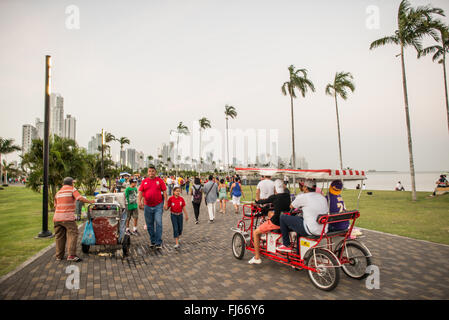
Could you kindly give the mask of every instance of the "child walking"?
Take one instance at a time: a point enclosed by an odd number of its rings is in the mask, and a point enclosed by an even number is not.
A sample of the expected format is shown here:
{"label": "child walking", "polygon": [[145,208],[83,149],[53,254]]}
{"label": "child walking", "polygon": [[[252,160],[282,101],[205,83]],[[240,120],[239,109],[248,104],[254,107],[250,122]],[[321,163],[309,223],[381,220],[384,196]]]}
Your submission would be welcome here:
{"label": "child walking", "polygon": [[134,221],[134,226],[132,234],[137,235],[138,235],[137,227],[138,217],[138,208],[137,199],[138,191],[136,187],[137,181],[138,180],[132,179],[130,181],[130,186],[126,188],[125,192],[125,196],[127,205],[127,212],[128,214],[126,224],[126,234],[130,235],[131,233],[129,229],[129,224],[132,217]]}
{"label": "child walking", "polygon": [[184,199],[180,196],[181,188],[177,186],[173,190],[173,196],[168,199],[167,206],[163,209],[168,210],[166,209],[170,208],[171,214],[171,218],[173,229],[173,234],[176,242],[174,248],[177,249],[179,248],[179,239],[182,234],[183,228],[183,212],[185,215],[185,220],[188,221],[188,215],[185,207],[185,203]]}

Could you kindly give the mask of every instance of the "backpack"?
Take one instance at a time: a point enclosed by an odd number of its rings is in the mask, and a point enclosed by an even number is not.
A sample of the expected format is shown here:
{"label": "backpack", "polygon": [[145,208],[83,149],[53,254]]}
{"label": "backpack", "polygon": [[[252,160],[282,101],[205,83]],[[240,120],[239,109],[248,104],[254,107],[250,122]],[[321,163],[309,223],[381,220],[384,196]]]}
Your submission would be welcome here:
{"label": "backpack", "polygon": [[201,185],[197,190],[194,185],[193,187],[194,191],[193,195],[193,199],[192,202],[197,204],[201,203],[202,197]]}

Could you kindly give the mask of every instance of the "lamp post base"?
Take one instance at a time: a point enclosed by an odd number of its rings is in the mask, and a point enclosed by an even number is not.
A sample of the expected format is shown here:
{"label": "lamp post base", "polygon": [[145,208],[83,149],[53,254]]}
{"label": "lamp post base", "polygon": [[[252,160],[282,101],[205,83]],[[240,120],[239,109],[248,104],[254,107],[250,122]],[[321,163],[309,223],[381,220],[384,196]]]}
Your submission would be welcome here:
{"label": "lamp post base", "polygon": [[45,231],[40,232],[36,238],[50,238],[54,236],[49,230]]}

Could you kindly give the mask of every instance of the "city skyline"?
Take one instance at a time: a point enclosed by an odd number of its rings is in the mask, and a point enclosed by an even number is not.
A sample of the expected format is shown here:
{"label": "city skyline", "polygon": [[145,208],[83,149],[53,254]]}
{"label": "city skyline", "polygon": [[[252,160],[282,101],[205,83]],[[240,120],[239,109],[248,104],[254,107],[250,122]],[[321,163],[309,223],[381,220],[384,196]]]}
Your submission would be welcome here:
{"label": "city skyline", "polygon": [[[306,3],[286,0],[282,5],[271,1],[229,1],[225,2],[194,0],[188,3],[177,1],[160,3],[143,1],[95,3],[80,0],[71,7],[79,10],[79,27],[66,24],[72,16],[66,10],[72,3],[40,0],[31,2],[5,0],[0,3],[0,39],[9,46],[0,53],[2,92],[0,102],[3,106],[13,106],[17,114],[3,112],[0,121],[0,136],[21,141],[22,124],[29,123],[36,117],[43,118],[44,58],[46,54],[52,55],[52,92],[62,92],[67,113],[76,115],[78,130],[76,139],[80,146],[87,146],[91,136],[102,129],[115,135],[128,137],[135,149],[156,156],[156,150],[180,121],[190,124],[205,116],[224,137],[225,121],[223,112],[225,104],[234,105],[239,115],[228,122],[231,129],[279,130],[279,156],[289,157],[291,153],[290,99],[281,94],[281,84],[288,80],[288,65],[307,69],[309,77],[314,81],[316,91],[294,100],[296,151],[307,159],[311,168],[339,168],[335,104],[323,91],[337,71],[352,72],[357,90],[339,104],[342,140],[343,165],[358,169],[392,170],[407,171],[409,166],[400,65],[397,46],[388,46],[371,51],[369,47],[372,41],[395,32],[399,1],[358,1]],[[417,59],[415,49],[406,49],[406,61],[415,167],[417,171],[445,171],[449,162],[447,125],[445,120],[443,77],[441,67],[428,57]],[[431,4],[449,13],[449,3],[441,0],[430,1],[416,0],[410,3],[414,6]],[[434,44],[427,37],[423,42],[424,46]],[[119,152],[119,147],[113,144],[112,152]]]}

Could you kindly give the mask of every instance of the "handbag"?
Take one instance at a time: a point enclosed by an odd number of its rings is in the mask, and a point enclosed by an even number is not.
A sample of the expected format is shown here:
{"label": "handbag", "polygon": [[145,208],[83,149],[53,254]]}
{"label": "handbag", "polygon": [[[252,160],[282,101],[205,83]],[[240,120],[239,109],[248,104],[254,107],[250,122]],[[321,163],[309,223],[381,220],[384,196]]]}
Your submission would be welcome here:
{"label": "handbag", "polygon": [[88,220],[85,227],[81,243],[85,245],[95,245],[96,241],[95,235],[91,220]]}

